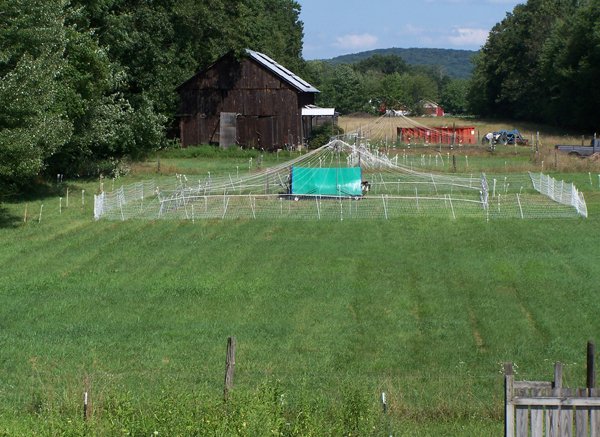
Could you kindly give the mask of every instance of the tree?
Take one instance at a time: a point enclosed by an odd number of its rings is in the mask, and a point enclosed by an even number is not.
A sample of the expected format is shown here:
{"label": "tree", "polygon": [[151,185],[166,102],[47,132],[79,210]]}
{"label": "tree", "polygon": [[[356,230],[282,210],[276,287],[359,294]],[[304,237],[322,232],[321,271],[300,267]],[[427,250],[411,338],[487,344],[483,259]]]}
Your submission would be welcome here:
{"label": "tree", "polygon": [[322,93],[319,99],[320,104],[335,107],[338,112],[345,114],[358,111],[363,110],[368,103],[368,99],[365,99],[360,78],[351,66],[344,64],[332,68],[330,75],[323,80],[320,91]]}
{"label": "tree", "polygon": [[514,11],[493,28],[486,43],[476,61],[476,65],[468,96],[469,104],[474,113],[487,116],[497,116],[544,122],[584,129],[596,129],[597,118],[594,114],[600,96],[595,82],[600,75],[600,37],[597,31],[600,5],[595,0],[562,1],[550,0],[529,0],[526,4],[515,7]]}
{"label": "tree", "polygon": [[430,77],[423,75],[405,75],[402,76],[402,81],[403,92],[405,96],[406,105],[411,109],[412,113],[419,115],[423,113],[423,100],[437,100],[437,84]]}
{"label": "tree", "polygon": [[440,103],[446,112],[456,114],[464,114],[468,111],[467,102],[467,94],[469,85],[469,81],[464,79],[454,79],[449,82],[442,90],[440,98]]}
{"label": "tree", "polygon": [[0,17],[2,21],[0,28],[0,45],[3,49],[0,59],[0,105],[3,109],[0,113],[0,179],[3,183],[20,184],[35,176],[45,168],[47,159],[63,144],[68,141],[72,133],[72,125],[65,113],[60,97],[65,91],[59,79],[65,67],[63,55],[66,48],[66,38],[62,18],[65,4],[61,1],[15,0],[0,4]]}
{"label": "tree", "polygon": [[398,73],[402,74],[409,71],[410,68],[406,62],[400,56],[394,55],[382,55],[376,54],[368,58],[360,61],[355,64],[354,65],[355,70],[363,74],[373,72],[378,72],[387,75]]}
{"label": "tree", "polygon": [[600,101],[600,92],[596,83],[600,75],[600,33],[597,29],[597,24],[600,19],[600,3],[592,1],[583,2],[576,12],[559,21],[547,38],[541,60],[541,74],[547,83],[548,95],[548,101],[543,112],[547,121],[584,129],[595,132],[598,128],[597,106]]}
{"label": "tree", "polygon": [[300,55],[302,47],[302,23],[299,19],[300,5],[292,0],[126,0],[12,0],[0,2],[0,101],[3,107],[0,119],[0,179],[26,181],[42,171],[81,174],[97,168],[99,160],[114,162],[125,157],[140,157],[165,143],[167,129],[175,125],[178,103],[177,86],[228,51],[242,52],[245,47],[263,51],[293,69],[304,65]]}

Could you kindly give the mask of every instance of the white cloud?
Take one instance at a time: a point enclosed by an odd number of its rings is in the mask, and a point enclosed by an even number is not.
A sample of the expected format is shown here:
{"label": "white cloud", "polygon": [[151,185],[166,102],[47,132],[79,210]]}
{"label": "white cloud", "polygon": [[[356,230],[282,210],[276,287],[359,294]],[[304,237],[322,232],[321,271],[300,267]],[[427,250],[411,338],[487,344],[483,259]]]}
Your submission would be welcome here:
{"label": "white cloud", "polygon": [[485,29],[471,28],[456,28],[453,35],[447,37],[448,42],[454,45],[459,46],[479,46],[484,45],[486,41],[488,36],[489,30]]}
{"label": "white cloud", "polygon": [[403,25],[401,29],[398,33],[400,35],[421,35],[427,32],[426,31],[423,27],[416,26],[410,23],[406,23],[408,24]]}
{"label": "white cloud", "polygon": [[349,34],[337,37],[334,46],[343,49],[360,49],[371,48],[375,46],[378,40],[376,36],[366,33],[362,34]]}

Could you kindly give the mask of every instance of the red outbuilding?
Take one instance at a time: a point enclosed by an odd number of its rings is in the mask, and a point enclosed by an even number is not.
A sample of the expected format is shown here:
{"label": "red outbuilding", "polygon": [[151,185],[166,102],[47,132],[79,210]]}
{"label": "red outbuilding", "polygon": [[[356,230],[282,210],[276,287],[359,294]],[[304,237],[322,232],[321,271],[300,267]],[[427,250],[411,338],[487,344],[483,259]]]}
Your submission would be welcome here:
{"label": "red outbuilding", "polygon": [[446,126],[442,127],[413,127],[409,128],[399,127],[397,129],[398,138],[400,142],[409,144],[412,143],[439,144],[455,145],[476,144],[475,127],[471,126],[455,126],[449,127]]}

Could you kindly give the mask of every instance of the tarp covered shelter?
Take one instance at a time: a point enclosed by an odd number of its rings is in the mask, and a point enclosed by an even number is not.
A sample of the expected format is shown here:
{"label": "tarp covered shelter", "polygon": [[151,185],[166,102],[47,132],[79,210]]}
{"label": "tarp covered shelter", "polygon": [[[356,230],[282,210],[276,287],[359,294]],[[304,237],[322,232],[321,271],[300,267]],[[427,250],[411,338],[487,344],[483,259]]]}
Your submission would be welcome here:
{"label": "tarp covered shelter", "polygon": [[312,195],[335,196],[362,196],[362,176],[360,167],[338,168],[316,168],[292,167],[291,178],[291,193],[295,195]]}

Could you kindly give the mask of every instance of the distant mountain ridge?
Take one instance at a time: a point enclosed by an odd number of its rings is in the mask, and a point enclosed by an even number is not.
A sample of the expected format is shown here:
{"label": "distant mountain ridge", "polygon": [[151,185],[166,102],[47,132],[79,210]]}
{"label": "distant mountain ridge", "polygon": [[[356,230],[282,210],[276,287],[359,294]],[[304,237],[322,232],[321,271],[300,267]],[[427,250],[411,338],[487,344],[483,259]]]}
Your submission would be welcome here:
{"label": "distant mountain ridge", "polygon": [[388,48],[386,49],[377,49],[351,54],[338,56],[325,61],[335,64],[352,64],[368,58],[374,55],[396,55],[402,57],[408,65],[440,66],[445,74],[453,78],[469,78],[473,70],[473,58],[477,51],[467,50],[447,49],[425,48]]}

